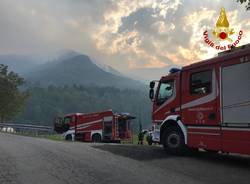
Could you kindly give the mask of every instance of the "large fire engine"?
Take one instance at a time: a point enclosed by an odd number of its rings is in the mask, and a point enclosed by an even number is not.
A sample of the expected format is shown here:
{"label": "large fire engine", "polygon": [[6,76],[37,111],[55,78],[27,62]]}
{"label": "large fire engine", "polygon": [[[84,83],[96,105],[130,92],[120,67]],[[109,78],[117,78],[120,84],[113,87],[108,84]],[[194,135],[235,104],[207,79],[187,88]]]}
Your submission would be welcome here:
{"label": "large fire engine", "polygon": [[[167,152],[177,154],[182,153],[188,147],[196,150],[200,148],[212,152],[228,152],[246,154],[250,154],[250,44],[219,53],[217,57],[186,66],[181,69],[174,68],[170,70],[168,75],[164,76],[158,81],[152,81],[150,84],[150,91],[149,95],[153,103],[153,110],[152,114],[153,128],[155,135],[160,135],[155,137],[156,141],[163,145]],[[159,82],[155,93],[155,83]]]}
{"label": "large fire engine", "polygon": [[132,138],[132,134],[130,124],[131,120],[135,118],[128,113],[115,113],[111,110],[107,110],[107,111],[91,113],[77,113],[65,115],[63,118],[55,118],[54,128],[57,133],[63,133],[64,138],[67,140],[74,140],[91,142],[119,142],[122,140],[129,140]]}

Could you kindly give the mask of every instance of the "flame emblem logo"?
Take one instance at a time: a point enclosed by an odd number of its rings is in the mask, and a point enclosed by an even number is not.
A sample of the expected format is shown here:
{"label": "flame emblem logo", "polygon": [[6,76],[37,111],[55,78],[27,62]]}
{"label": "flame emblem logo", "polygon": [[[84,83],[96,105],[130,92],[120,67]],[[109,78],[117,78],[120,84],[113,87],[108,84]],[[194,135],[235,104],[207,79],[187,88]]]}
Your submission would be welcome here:
{"label": "flame emblem logo", "polygon": [[215,26],[212,30],[205,30],[203,33],[203,39],[206,45],[213,48],[217,50],[224,51],[233,47],[236,47],[239,43],[242,38],[243,34],[243,31],[241,30],[238,32],[237,30],[236,35],[233,28],[230,28],[229,21],[228,21],[226,13],[225,8],[222,7],[220,11],[220,14]]}
{"label": "flame emblem logo", "polygon": [[220,14],[219,18],[216,23],[216,27],[212,30],[212,34],[216,37],[216,39],[220,41],[224,41],[226,40],[230,42],[234,41],[229,37],[234,34],[234,30],[233,29],[229,27],[229,24],[226,13],[225,8],[221,8]]}

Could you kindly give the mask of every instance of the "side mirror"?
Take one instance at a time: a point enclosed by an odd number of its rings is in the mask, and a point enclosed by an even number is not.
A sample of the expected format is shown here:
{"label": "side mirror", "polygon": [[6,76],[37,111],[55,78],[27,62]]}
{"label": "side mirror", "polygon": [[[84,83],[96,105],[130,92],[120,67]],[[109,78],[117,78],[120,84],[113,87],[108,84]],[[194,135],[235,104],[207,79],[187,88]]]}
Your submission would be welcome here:
{"label": "side mirror", "polygon": [[150,83],[150,87],[152,90],[155,86],[155,83],[156,82],[152,81]]}
{"label": "side mirror", "polygon": [[152,87],[149,92],[149,97],[152,101],[154,97],[154,89]]}

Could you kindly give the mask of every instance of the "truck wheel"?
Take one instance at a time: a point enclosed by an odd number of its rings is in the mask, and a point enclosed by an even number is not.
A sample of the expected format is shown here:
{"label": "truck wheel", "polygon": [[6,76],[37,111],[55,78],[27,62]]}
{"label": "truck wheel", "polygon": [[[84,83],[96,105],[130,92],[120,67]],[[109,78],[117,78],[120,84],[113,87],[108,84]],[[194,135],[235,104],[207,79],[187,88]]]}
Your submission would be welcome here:
{"label": "truck wheel", "polygon": [[148,145],[152,146],[150,145],[152,145],[152,141],[150,140],[148,140]]}
{"label": "truck wheel", "polygon": [[152,137],[147,137],[148,146],[149,144],[151,146],[153,142],[152,139]]}
{"label": "truck wheel", "polygon": [[99,134],[94,134],[92,137],[92,142],[101,142],[101,135]]}
{"label": "truck wheel", "polygon": [[184,137],[182,133],[176,128],[172,128],[169,130],[164,132],[163,139],[163,144],[164,148],[167,152],[167,153],[179,155],[183,154],[184,150],[186,146],[185,147]]}
{"label": "truck wheel", "polygon": [[73,135],[69,134],[67,136],[66,134],[65,140],[68,141],[72,141],[72,136]]}

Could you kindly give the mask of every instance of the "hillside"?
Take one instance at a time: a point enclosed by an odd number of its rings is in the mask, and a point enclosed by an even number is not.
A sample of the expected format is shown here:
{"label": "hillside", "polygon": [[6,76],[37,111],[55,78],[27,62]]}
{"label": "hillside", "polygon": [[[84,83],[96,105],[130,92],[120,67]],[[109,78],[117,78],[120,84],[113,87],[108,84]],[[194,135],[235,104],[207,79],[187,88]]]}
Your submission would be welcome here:
{"label": "hillside", "polygon": [[[13,70],[23,76],[27,82],[25,89],[29,92],[30,96],[22,112],[16,117],[14,121],[22,123],[38,124],[43,125],[53,125],[53,119],[56,115],[60,115],[77,112],[92,112],[110,109],[121,112],[129,112],[138,117],[140,114],[143,127],[150,127],[150,110],[151,106],[148,97],[148,91],[146,85],[138,81],[128,78],[111,67],[106,65],[99,65],[93,62],[88,56],[71,52],[55,57],[48,62],[41,64],[37,63],[29,57],[8,56],[0,57],[0,63],[3,63],[9,66],[10,70]],[[133,126],[136,131],[138,128],[138,119],[134,121]]]}
{"label": "hillside", "polygon": [[41,66],[32,72],[28,73],[25,77],[28,82],[35,83],[45,87],[50,85],[61,86],[67,85],[71,86],[74,84],[86,86],[98,86],[102,87],[107,86],[119,88],[130,88],[137,89],[146,88],[141,82],[130,79],[120,75],[115,75],[114,72],[110,73],[102,69],[92,62],[88,56],[84,55],[75,55],[65,59],[65,58],[41,65]]}
{"label": "hillside", "polygon": [[138,90],[130,89],[123,90],[111,87],[90,87],[78,86],[66,87],[68,86],[60,87],[51,86],[46,88],[36,87],[32,87],[28,89],[30,96],[24,109],[15,120],[17,122],[23,123],[27,123],[53,126],[53,118],[58,115],[61,115],[78,112],[93,112],[100,111],[108,109],[112,109],[118,112],[128,112],[137,117],[137,119],[133,121],[133,126],[137,131],[138,127],[138,120],[140,119],[142,123],[145,128],[149,128],[151,124],[150,118],[151,114],[151,103],[148,97],[147,92]]}

